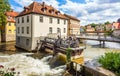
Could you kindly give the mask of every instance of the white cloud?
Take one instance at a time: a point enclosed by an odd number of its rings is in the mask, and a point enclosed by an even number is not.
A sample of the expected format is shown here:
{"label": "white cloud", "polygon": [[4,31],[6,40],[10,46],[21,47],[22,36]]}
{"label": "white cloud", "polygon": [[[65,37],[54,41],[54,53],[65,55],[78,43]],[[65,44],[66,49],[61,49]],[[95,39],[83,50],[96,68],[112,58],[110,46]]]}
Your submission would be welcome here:
{"label": "white cloud", "polygon": [[65,11],[74,16],[78,17],[81,21],[81,25],[85,25],[89,23],[104,23],[106,21],[110,21],[112,22],[117,20],[120,16],[120,9],[119,11],[120,6],[118,5],[120,5],[120,1],[119,0],[115,0],[115,3],[114,0],[88,0],[84,1],[87,3],[84,4],[80,3],[76,3],[69,0],[66,0],[67,3],[61,6],[60,8],[63,8],[63,12],[65,9]]}
{"label": "white cloud", "polygon": [[[110,22],[116,21],[119,17],[120,19],[120,13],[119,15],[120,11],[119,9],[120,7],[120,0],[85,0],[86,3],[82,3],[72,2],[72,0],[66,0],[66,3],[63,4],[59,6],[60,3],[56,0],[36,0],[38,2],[42,2],[44,1],[46,4],[51,5],[56,8],[59,9],[64,12],[71,15],[76,17],[80,19],[81,21],[81,25],[85,25],[91,23],[104,23],[106,21],[112,21]],[[25,6],[27,6],[35,0],[14,0],[16,2],[20,5],[22,6],[22,8],[20,7],[13,6],[13,8],[14,8],[18,11],[22,9]]]}
{"label": "white cloud", "polygon": [[26,6],[27,6],[35,0],[14,0],[15,2],[19,4],[19,5],[23,7]]}
{"label": "white cloud", "polygon": [[20,12],[24,9],[22,7],[18,7],[18,6],[11,5],[11,8],[17,12]]}
{"label": "white cloud", "polygon": [[58,8],[59,6],[58,7],[59,3],[57,0],[42,0],[39,2],[44,2],[48,4],[48,5],[52,5],[53,7]]}

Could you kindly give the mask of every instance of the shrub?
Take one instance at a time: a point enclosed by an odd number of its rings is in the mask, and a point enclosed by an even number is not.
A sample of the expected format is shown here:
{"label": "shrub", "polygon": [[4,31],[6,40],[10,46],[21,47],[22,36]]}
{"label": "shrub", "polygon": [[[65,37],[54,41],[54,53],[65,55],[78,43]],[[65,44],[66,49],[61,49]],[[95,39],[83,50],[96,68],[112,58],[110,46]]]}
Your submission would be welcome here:
{"label": "shrub", "polygon": [[109,70],[114,72],[117,76],[120,76],[120,53],[115,53],[111,52],[109,53],[105,53],[105,55],[100,57],[98,60],[100,64],[102,64],[103,67]]}
{"label": "shrub", "polygon": [[70,62],[71,57],[71,53],[72,49],[71,48],[67,48],[66,52],[67,51],[66,57],[67,55],[67,61]]}

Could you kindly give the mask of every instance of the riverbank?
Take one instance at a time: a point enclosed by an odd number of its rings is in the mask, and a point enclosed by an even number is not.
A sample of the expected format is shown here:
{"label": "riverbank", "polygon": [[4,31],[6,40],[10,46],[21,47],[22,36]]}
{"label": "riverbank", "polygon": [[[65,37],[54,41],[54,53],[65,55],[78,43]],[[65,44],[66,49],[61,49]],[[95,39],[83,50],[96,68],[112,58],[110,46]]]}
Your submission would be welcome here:
{"label": "riverbank", "polygon": [[[30,75],[41,76],[39,75],[44,76],[48,75],[51,76],[61,76],[64,72],[65,74],[66,67],[65,65],[61,65],[51,68],[51,65],[49,64],[50,62],[50,58],[51,60],[52,56],[49,52],[49,54],[41,53],[40,54],[27,52],[23,50],[15,48],[15,43],[8,43],[0,45],[0,65],[3,65],[7,67],[15,67],[17,70],[16,71],[21,73],[21,76],[32,76]],[[120,49],[102,48],[99,47],[96,42],[91,44],[90,43],[92,42],[87,42],[86,49],[84,51],[84,59],[85,61],[89,61],[102,55],[104,55],[104,53],[109,52],[120,52]],[[60,56],[60,60],[57,61],[60,61],[62,59],[66,59],[62,56]],[[66,75],[70,75],[68,72]],[[21,70],[25,69],[24,70],[24,71]],[[53,65],[55,65],[54,63]]]}

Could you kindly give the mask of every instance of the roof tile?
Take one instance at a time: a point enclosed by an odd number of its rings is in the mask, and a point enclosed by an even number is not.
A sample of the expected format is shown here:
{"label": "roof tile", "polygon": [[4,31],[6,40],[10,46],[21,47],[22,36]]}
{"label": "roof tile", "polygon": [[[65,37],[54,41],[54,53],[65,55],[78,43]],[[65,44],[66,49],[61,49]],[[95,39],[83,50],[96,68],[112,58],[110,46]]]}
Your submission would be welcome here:
{"label": "roof tile", "polygon": [[[33,3],[28,6],[29,7],[24,7],[24,9],[18,16],[18,17],[26,14],[33,13],[46,15],[56,17],[67,19],[67,17],[66,17],[57,10],[50,5],[51,6],[46,5],[43,1],[43,3],[33,2]],[[49,11],[51,11],[52,9],[53,13]],[[45,11],[44,12],[44,10],[45,10]]]}

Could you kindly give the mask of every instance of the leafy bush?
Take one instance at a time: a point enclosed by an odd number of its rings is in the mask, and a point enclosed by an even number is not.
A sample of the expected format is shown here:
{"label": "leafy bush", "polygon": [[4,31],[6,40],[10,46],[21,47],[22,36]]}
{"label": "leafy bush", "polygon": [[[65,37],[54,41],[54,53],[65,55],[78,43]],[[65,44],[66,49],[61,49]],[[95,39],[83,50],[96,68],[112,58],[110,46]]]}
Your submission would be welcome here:
{"label": "leafy bush", "polygon": [[67,48],[66,52],[67,51],[66,57],[67,55],[67,61],[70,62],[71,54],[72,49],[71,48]]}
{"label": "leafy bush", "polygon": [[100,57],[98,60],[100,64],[102,64],[103,67],[109,70],[114,72],[117,76],[120,76],[120,53],[115,53],[111,52],[109,53],[105,53],[105,55]]}

